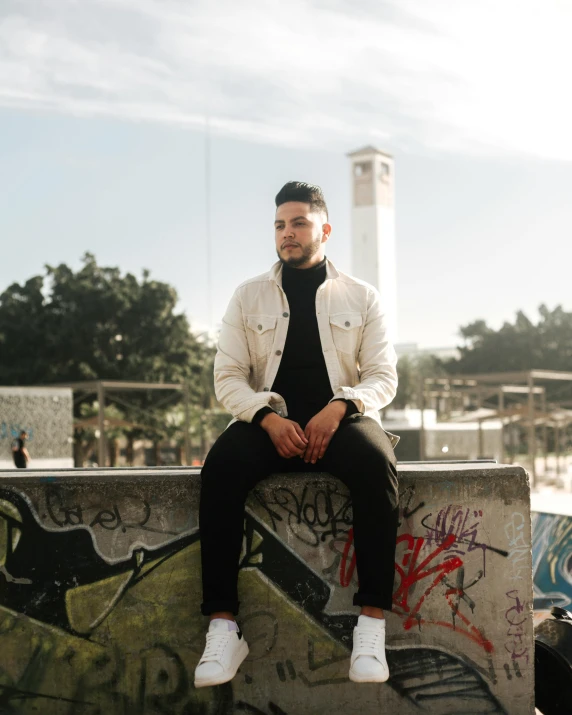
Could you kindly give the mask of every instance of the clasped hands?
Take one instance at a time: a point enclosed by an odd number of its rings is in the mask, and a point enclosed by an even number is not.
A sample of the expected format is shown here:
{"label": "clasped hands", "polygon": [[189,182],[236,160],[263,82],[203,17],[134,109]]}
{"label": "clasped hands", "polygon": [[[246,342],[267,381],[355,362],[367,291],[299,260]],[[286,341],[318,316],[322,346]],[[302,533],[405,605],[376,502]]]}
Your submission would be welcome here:
{"label": "clasped hands", "polygon": [[307,463],[315,464],[317,460],[323,457],[328,446],[347,410],[347,404],[340,399],[329,403],[307,423],[304,431],[297,422],[281,417],[275,413],[269,413],[261,420],[260,425],[269,435],[279,455],[284,458],[299,456]]}

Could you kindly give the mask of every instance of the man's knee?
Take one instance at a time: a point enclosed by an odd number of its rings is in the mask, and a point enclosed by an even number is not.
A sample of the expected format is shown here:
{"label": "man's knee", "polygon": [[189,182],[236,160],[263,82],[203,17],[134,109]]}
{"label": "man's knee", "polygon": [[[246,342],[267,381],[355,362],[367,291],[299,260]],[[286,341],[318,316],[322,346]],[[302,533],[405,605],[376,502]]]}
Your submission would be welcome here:
{"label": "man's knee", "polygon": [[356,468],[352,478],[363,485],[368,488],[373,488],[388,481],[391,482],[396,482],[397,478],[397,470],[394,462],[388,455],[383,452],[373,452],[356,462]]}
{"label": "man's knee", "polygon": [[383,449],[379,449],[374,445],[362,445],[362,449],[346,453],[343,460],[335,460],[334,465],[331,469],[331,473],[342,480],[348,487],[352,494],[367,494],[373,501],[388,494],[392,495],[391,501],[395,501],[398,490],[397,468],[394,456]]}
{"label": "man's knee", "polygon": [[384,445],[373,442],[357,442],[344,445],[343,456],[335,454],[336,462],[341,458],[345,464],[352,470],[376,474],[389,472],[390,473],[396,473],[396,460],[392,448],[386,449]]}
{"label": "man's knee", "polygon": [[269,474],[272,470],[270,451],[264,441],[267,436],[258,426],[245,423],[233,423],[216,441],[209,452],[201,471],[201,480],[203,485],[213,483],[220,486],[231,485],[241,489],[241,484],[255,482]]}

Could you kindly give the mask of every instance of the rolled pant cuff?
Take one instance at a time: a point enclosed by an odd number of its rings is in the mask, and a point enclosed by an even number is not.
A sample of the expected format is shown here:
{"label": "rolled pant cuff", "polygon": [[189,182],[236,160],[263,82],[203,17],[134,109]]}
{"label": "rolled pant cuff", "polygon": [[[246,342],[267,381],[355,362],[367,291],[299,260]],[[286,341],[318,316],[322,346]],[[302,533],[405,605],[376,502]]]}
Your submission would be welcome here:
{"label": "rolled pant cuff", "polygon": [[391,611],[392,607],[392,600],[372,594],[362,593],[356,593],[353,598],[353,605],[362,607],[366,606],[378,608],[384,610]]}
{"label": "rolled pant cuff", "polygon": [[230,612],[234,615],[238,615],[240,602],[237,600],[220,600],[218,601],[213,601],[203,602],[201,605],[201,612],[205,617],[217,612]]}

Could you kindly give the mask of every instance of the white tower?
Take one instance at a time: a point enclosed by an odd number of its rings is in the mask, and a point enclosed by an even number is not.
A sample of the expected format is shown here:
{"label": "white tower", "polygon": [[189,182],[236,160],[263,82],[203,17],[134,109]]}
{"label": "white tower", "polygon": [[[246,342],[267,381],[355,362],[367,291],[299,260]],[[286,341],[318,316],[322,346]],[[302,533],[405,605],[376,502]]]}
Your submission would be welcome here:
{"label": "white tower", "polygon": [[352,174],[352,274],[379,289],[382,301],[382,308],[387,317],[389,339],[394,343],[397,336],[397,313],[394,194],[394,161],[391,156],[370,145],[349,154]]}

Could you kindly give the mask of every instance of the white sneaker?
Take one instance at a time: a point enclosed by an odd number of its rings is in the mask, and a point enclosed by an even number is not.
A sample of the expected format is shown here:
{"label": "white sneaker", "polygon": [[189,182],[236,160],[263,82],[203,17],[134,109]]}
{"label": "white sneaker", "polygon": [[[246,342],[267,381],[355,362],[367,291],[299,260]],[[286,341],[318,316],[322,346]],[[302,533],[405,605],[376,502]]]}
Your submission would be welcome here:
{"label": "white sneaker", "polygon": [[386,682],[390,676],[385,654],[385,620],[361,616],[358,619],[358,625],[354,628],[353,641],[353,647],[350,664],[349,679],[354,682]]}
{"label": "white sneaker", "polygon": [[228,630],[231,622],[223,619],[215,619],[210,623],[206,638],[206,647],[195,671],[195,687],[213,686],[230,681],[235,675],[241,664],[248,654],[249,649],[240,630]]}

